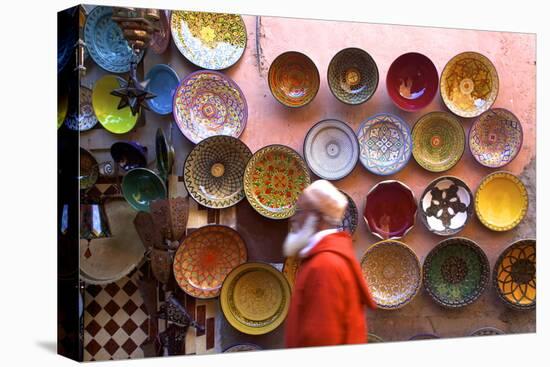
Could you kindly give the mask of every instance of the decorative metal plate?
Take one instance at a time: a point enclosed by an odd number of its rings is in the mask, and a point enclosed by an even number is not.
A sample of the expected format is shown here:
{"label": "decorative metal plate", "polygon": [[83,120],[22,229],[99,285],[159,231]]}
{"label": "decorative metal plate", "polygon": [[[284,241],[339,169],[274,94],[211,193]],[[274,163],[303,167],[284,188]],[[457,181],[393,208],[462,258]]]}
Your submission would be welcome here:
{"label": "decorative metal plate", "polygon": [[67,117],[65,124],[69,129],[76,131],[86,131],[92,129],[96,125],[98,121],[93,109],[92,102],[92,90],[84,86],[80,86],[79,112],[75,111],[71,112]]}
{"label": "decorative metal plate", "polygon": [[170,43],[171,38],[170,21],[170,10],[159,10],[160,19],[159,26],[159,30],[153,33],[149,46],[149,47],[155,54],[159,55],[164,53]]}
{"label": "decorative metal plate", "polygon": [[147,91],[155,95],[154,98],[147,100],[148,105],[152,111],[162,115],[166,115],[171,113],[173,109],[173,98],[180,81],[177,72],[166,64],[156,64],[150,69],[144,79],[148,82],[146,88]]}
{"label": "decorative metal plate", "polygon": [[134,168],[127,172],[127,174],[123,177],[121,186],[124,197],[135,210],[142,211],[150,211],[150,203],[155,200],[166,198],[167,192],[165,184],[159,176],[151,170],[144,168]]}
{"label": "decorative metal plate", "polygon": [[123,134],[128,132],[133,129],[140,114],[133,115],[129,106],[119,109],[120,98],[110,94],[113,90],[120,87],[123,79],[114,75],[105,75],[94,83],[92,94],[92,105],[96,116],[102,126],[109,132],[117,134]]}
{"label": "decorative metal plate", "polygon": [[348,205],[345,212],[341,224],[337,227],[347,231],[351,236],[355,233],[358,223],[358,218],[359,216],[357,207],[355,203],[351,197],[346,193],[344,191],[340,190],[346,197],[348,201]]}
{"label": "decorative metal plate", "polygon": [[224,350],[223,353],[246,352],[249,351],[253,351],[262,350],[262,348],[257,345],[250,343],[245,343],[243,344],[239,344],[231,346]]}

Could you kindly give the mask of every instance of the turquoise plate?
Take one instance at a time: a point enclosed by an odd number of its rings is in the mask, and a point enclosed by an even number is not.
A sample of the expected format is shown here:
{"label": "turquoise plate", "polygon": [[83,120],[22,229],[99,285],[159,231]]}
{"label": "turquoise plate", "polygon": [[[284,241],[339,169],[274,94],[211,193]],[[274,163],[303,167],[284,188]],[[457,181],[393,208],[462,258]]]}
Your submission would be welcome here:
{"label": "turquoise plate", "polygon": [[174,94],[179,84],[179,78],[176,72],[172,68],[165,64],[157,64],[150,69],[145,78],[148,82],[146,90],[156,96],[148,101],[148,104],[151,110],[161,115],[166,115],[172,113],[172,103]]}
{"label": "turquoise plate", "polygon": [[167,195],[167,191],[164,183],[160,177],[157,174],[150,170],[145,168],[133,168],[124,177],[122,181],[122,193],[127,202],[136,210],[149,212],[149,207],[151,202],[158,199],[164,199]]}

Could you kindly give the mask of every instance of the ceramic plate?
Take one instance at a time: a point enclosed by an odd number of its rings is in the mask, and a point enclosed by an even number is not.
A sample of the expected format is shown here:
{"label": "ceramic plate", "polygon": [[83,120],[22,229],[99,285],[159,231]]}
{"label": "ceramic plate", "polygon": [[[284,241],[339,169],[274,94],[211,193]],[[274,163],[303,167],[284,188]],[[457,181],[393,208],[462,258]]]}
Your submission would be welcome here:
{"label": "ceramic plate", "polygon": [[368,343],[381,343],[385,341],[380,337],[374,334],[370,333],[369,332],[367,337],[368,339]]}
{"label": "ceramic plate", "polygon": [[150,209],[150,204],[153,200],[166,198],[167,193],[165,185],[161,178],[151,170],[144,168],[134,168],[127,173],[123,178],[121,187],[124,197],[133,208],[139,211],[144,211],[148,212]]}
{"label": "ceramic plate", "polygon": [[432,334],[418,334],[413,336],[408,340],[427,340],[436,339],[440,339],[440,337],[436,335]]}
{"label": "ceramic plate", "polygon": [[171,171],[173,166],[174,156],[173,148],[169,145],[163,130],[158,127],[155,140],[156,162],[157,168],[159,172],[160,176],[166,178]]}
{"label": "ceramic plate", "polygon": [[480,221],[488,228],[495,231],[506,231],[512,229],[520,223],[526,214],[528,206],[528,196],[526,188],[520,179],[512,174],[507,172],[495,172],[485,177],[481,182],[475,194],[475,208],[476,214]]}
{"label": "ceramic plate", "polygon": [[329,119],[318,122],[310,129],[305,137],[303,149],[304,153],[304,157],[309,167],[315,174],[321,178],[329,180],[338,180],[344,178],[354,169],[359,157],[359,148],[356,135],[352,129],[345,123],[341,121],[333,119]]}
{"label": "ceramic plate", "polygon": [[469,133],[469,148],[474,158],[481,164],[490,168],[499,168],[511,162],[517,155],[521,149],[523,141],[523,133],[521,124],[517,117],[509,111],[501,108],[496,108],[484,112],[475,122],[472,126]]}
{"label": "ceramic plate", "polygon": [[341,224],[337,227],[346,231],[351,235],[354,234],[358,224],[358,216],[359,216],[357,207],[355,203],[351,197],[346,193],[340,190],[346,197],[348,201],[348,205],[345,212]]}
{"label": "ceramic plate", "polygon": [[269,145],[256,152],[246,166],[244,177],[245,194],[251,206],[260,214],[270,219],[283,219],[288,218],[294,214],[296,201],[301,193],[310,183],[310,177],[305,163],[298,153],[288,147],[281,145]]}
{"label": "ceramic plate", "polygon": [[[124,73],[130,71],[130,63],[133,57],[133,53],[125,38],[119,25],[112,20],[112,8],[107,6],[97,6],[88,14],[84,28],[84,39],[88,51],[95,63],[108,72],[117,73]],[[145,54],[141,52],[136,62],[139,63]]]}
{"label": "ceramic plate", "polygon": [[73,111],[67,118],[65,125],[70,129],[76,131],[86,131],[92,129],[96,125],[98,121],[92,106],[92,90],[84,86],[80,86],[79,112]]}
{"label": "ceramic plate", "polygon": [[79,178],[80,190],[85,190],[91,188],[96,182],[99,176],[99,167],[97,161],[91,153],[83,148],[80,148]]}
{"label": "ceramic plate", "polygon": [[360,148],[360,155],[359,159],[366,169],[375,174],[380,175],[390,175],[402,170],[410,159],[412,147],[412,141],[408,124],[395,115],[383,113],[371,117],[361,125],[357,134]]}
{"label": "ceramic plate", "polygon": [[159,24],[159,30],[154,33],[149,44],[149,48],[156,54],[159,55],[164,53],[170,43],[171,38],[170,23],[170,10],[159,10],[160,19]]}
{"label": "ceramic plate", "polygon": [[415,124],[412,131],[413,148],[412,153],[415,160],[425,169],[432,172],[440,172],[448,170],[457,164],[461,158],[465,149],[465,135],[464,130],[458,119],[449,113],[436,111],[429,113],[421,117]]}
{"label": "ceramic plate", "polygon": [[254,344],[249,343],[245,343],[243,344],[239,344],[229,347],[222,352],[225,353],[242,352],[251,351],[262,350],[262,348]]}
{"label": "ceramic plate", "polygon": [[462,117],[469,118],[478,116],[490,108],[496,100],[499,87],[499,81],[497,72],[491,61],[483,55],[475,52],[464,52],[453,57],[446,65],[441,75],[440,84],[440,91],[443,101],[449,110],[455,114]]}
{"label": "ceramic plate", "polygon": [[246,263],[233,270],[224,281],[220,296],[221,308],[227,320],[235,329],[246,334],[255,335],[265,334],[277,328],[285,319],[288,312],[290,301],[290,287],[282,273],[269,264],[257,263]]}
{"label": "ceramic plate", "polygon": [[185,237],[178,249],[174,258],[173,271],[176,280],[182,290],[193,297],[203,299],[217,297],[220,293],[221,288],[225,278],[234,268],[246,262],[247,258],[247,250],[246,245],[239,233],[229,227],[218,225],[209,225],[200,228]]}
{"label": "ceramic plate", "polygon": [[172,11],[170,25],[173,40],[179,50],[187,60],[201,68],[215,70],[219,70],[228,68],[235,64],[243,55],[247,42],[247,31],[241,15],[183,11]]}
{"label": "ceramic plate", "polygon": [[496,262],[493,271],[493,282],[498,295],[503,302],[515,309],[522,310],[534,309],[536,305],[536,241],[533,239],[520,240],[515,242],[503,251]]}
{"label": "ceramic plate", "polygon": [[485,327],[476,330],[469,335],[470,336],[488,336],[501,335],[505,334],[502,330],[492,327]]}
{"label": "ceramic plate", "polygon": [[148,83],[146,89],[149,92],[157,96],[147,101],[151,110],[161,115],[171,114],[172,110],[173,96],[179,84],[179,78],[175,70],[174,70],[169,66],[165,64],[155,64],[149,71],[145,77],[145,79]]}
{"label": "ceramic plate", "polygon": [[201,70],[190,74],[182,80],[176,91],[173,102],[173,110],[174,118],[183,135],[195,144],[210,136],[219,135],[228,135],[238,138],[246,126],[248,115],[248,109],[245,97],[241,90],[235,82],[223,74],[218,72]]}
{"label": "ceramic plate", "polygon": [[142,167],[146,167],[147,163],[146,154],[146,148],[140,144],[136,142],[126,142],[123,141],[114,143],[111,147],[110,152],[113,159],[119,166],[121,168],[125,171],[135,168]]}
{"label": "ceramic plate", "polygon": [[430,183],[424,191],[420,199],[420,217],[425,226],[433,233],[444,236],[453,235],[461,231],[465,226],[468,220],[473,215],[474,205],[473,194],[467,185],[461,180],[457,178],[449,176],[445,176],[436,179]]}
{"label": "ceramic plate", "polygon": [[63,124],[66,118],[68,110],[69,99],[67,94],[63,92],[59,91],[58,92],[57,119],[57,128],[59,129]]}
{"label": "ceramic plate", "polygon": [[92,94],[92,104],[97,118],[102,126],[109,132],[117,134],[123,134],[129,132],[136,124],[139,115],[132,115],[131,109],[127,106],[122,109],[118,109],[120,98],[109,94],[115,89],[120,88],[120,83],[122,79],[113,75],[106,75],[95,82]]}
{"label": "ceramic plate", "polygon": [[184,182],[189,195],[201,205],[211,208],[226,208],[234,205],[244,198],[243,177],[246,165],[252,156],[250,149],[238,139],[228,136],[214,136],[201,141],[189,154],[184,165]]}
{"label": "ceramic plate", "polygon": [[465,238],[456,237],[442,241],[429,252],[425,260],[423,268],[423,279],[425,288],[434,301],[440,305],[451,308],[457,308],[471,304],[481,296],[487,286],[489,277],[489,262],[483,250],[473,241]]}
{"label": "ceramic plate", "polygon": [[285,260],[282,271],[283,274],[287,280],[291,289],[293,289],[298,269],[301,263],[301,259],[299,257],[295,256],[290,256],[285,259]]}
{"label": "ceramic plate", "polygon": [[379,308],[384,309],[394,309],[401,308],[412,300],[418,292],[421,286],[421,266],[417,256],[408,246],[403,243],[393,240],[385,240],[377,243],[371,246],[362,257],[361,264],[362,271],[373,297]]}

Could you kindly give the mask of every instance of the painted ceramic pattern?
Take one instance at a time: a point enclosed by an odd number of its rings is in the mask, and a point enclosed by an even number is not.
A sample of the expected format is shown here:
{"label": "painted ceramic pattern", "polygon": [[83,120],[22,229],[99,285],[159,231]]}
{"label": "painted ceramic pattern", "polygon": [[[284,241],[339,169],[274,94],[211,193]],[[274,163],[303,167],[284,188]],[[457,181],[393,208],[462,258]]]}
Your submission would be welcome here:
{"label": "painted ceramic pattern", "polygon": [[502,330],[492,327],[485,327],[476,330],[469,335],[472,336],[488,336],[501,335],[505,334]]}
{"label": "painted ceramic pattern", "polygon": [[346,231],[351,235],[354,234],[358,224],[358,210],[356,205],[352,198],[346,193],[340,190],[346,197],[348,201],[348,205],[344,214],[342,221],[338,227],[339,228]]}
{"label": "painted ceramic pattern", "polygon": [[262,348],[257,345],[249,343],[246,343],[242,344],[238,344],[230,347],[223,351],[223,353],[227,353],[242,352],[251,351],[262,350]]}
{"label": "painted ceramic pattern", "polygon": [[310,183],[310,177],[305,163],[298,153],[288,147],[281,145],[271,145],[261,149],[253,155],[246,167],[244,177],[245,194],[252,207],[259,213],[269,218],[276,219],[284,219],[294,215],[296,201],[302,192]]}
{"label": "painted ceramic pattern", "polygon": [[180,130],[192,143],[197,143],[210,136],[219,135],[229,135],[237,138],[241,135],[247,123],[248,109],[244,95],[235,82],[223,74],[212,71],[198,71],[190,74],[180,82],[174,96],[174,106],[173,110],[174,118]]}
{"label": "painted ceramic pattern", "polygon": [[160,15],[159,30],[154,33],[152,37],[150,42],[149,47],[154,53],[159,55],[165,52],[167,48],[170,43],[171,38],[170,21],[170,10],[159,10]]}
{"label": "painted ceramic pattern", "polygon": [[410,158],[412,151],[412,141],[410,131],[408,124],[396,116],[389,114],[379,114],[371,117],[361,125],[357,134],[360,147],[360,160],[367,170],[378,175],[390,175],[399,171],[404,168]]}
{"label": "painted ceramic pattern", "polygon": [[172,11],[170,24],[172,37],[179,51],[192,63],[204,69],[219,70],[228,68],[236,63],[241,57],[244,52],[247,42],[247,31],[241,15],[183,11]]}
{"label": "painted ceramic pattern", "polygon": [[521,124],[517,117],[509,111],[501,108],[496,108],[484,112],[475,122],[469,132],[469,144],[470,150],[474,158],[481,164],[487,167],[494,168],[499,168],[511,162],[517,155],[521,148],[523,140],[523,133]]}
{"label": "painted ceramic pattern", "polygon": [[69,129],[76,131],[86,131],[92,129],[96,125],[98,121],[93,109],[92,102],[92,90],[86,87],[82,86],[80,88],[80,99],[79,101],[80,109],[79,113],[73,112],[67,116],[65,124]]}

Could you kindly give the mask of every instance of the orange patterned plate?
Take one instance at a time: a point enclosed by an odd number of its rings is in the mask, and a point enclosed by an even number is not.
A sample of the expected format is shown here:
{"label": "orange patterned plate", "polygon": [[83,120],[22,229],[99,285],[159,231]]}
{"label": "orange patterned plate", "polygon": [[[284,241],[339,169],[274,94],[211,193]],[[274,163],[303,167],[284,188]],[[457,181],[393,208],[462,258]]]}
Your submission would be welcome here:
{"label": "orange patterned plate", "polygon": [[245,242],[239,234],[231,228],[220,225],[207,225],[191,233],[183,240],[176,253],[173,266],[174,276],[181,289],[188,294],[194,297],[204,299],[218,297],[222,284],[228,274],[236,267],[246,262],[247,258],[247,250]]}

